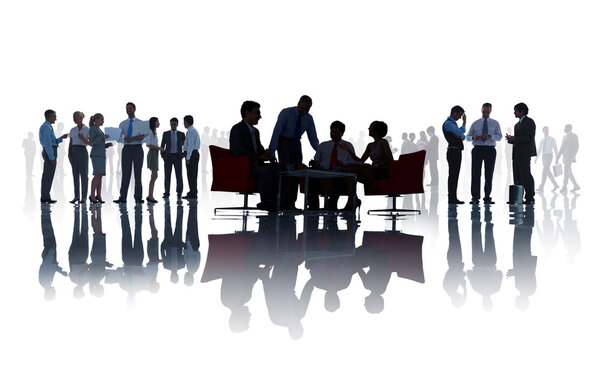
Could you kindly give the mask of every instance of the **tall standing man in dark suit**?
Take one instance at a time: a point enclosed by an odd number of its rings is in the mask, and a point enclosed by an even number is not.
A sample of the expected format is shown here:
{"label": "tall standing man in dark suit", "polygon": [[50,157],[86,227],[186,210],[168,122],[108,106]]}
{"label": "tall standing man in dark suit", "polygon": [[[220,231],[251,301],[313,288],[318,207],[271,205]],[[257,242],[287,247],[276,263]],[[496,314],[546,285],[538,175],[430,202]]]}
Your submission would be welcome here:
{"label": "tall standing man in dark suit", "polygon": [[[463,142],[465,138],[466,127],[466,116],[462,107],[458,106],[454,106],[451,110],[451,114],[446,120],[443,125],[443,133],[445,138],[448,143],[447,152],[446,156],[449,168],[448,181],[448,204],[463,204],[465,203],[457,198],[457,189],[461,163],[462,159],[462,150],[465,148]],[[462,126],[459,128],[456,121],[461,118],[462,120]]]}
{"label": "tall standing man in dark suit", "polygon": [[178,124],[178,119],[174,116],[170,121],[171,130],[163,133],[161,144],[161,155],[164,161],[165,169],[164,191],[163,198],[169,198],[170,192],[171,173],[173,168],[175,169],[177,185],[176,186],[177,198],[181,198],[183,190],[182,165],[183,154],[182,147],[185,140],[185,134],[182,132],[177,130]]}
{"label": "tall standing man in dark suit", "polygon": [[513,145],[512,158],[513,174],[514,184],[523,186],[525,191],[525,204],[533,204],[535,201],[534,197],[535,193],[533,177],[531,173],[531,158],[537,155],[535,143],[535,134],[536,128],[535,123],[532,119],[528,117],[528,106],[524,103],[518,103],[514,108],[514,116],[520,120],[514,127],[514,135],[506,135],[506,139],[508,143]]}
{"label": "tall standing man in dark suit", "polygon": [[50,198],[50,192],[56,168],[57,149],[62,140],[68,137],[68,133],[56,138],[52,126],[56,120],[56,112],[50,109],[44,112],[45,121],[41,126],[39,132],[39,137],[40,143],[43,149],[42,156],[44,160],[44,164],[41,183],[41,203],[54,203],[57,201]]}
{"label": "tall standing man in dark suit", "polygon": [[119,127],[121,131],[120,139],[122,139],[124,144],[122,152],[122,162],[121,160],[122,176],[119,199],[113,201],[116,203],[125,203],[127,198],[128,190],[130,182],[132,169],[134,174],[134,196],[136,203],[143,203],[142,194],[142,170],[144,153],[142,146],[142,141],[146,135],[140,134],[133,136],[133,124],[140,120],[135,117],[136,107],[131,101],[126,104],[126,111],[128,118],[120,123]]}
{"label": "tall standing man in dark suit", "polygon": [[230,148],[230,154],[233,156],[248,156],[250,159],[250,171],[257,179],[261,201],[256,208],[272,211],[276,209],[275,198],[275,187],[276,169],[268,164],[263,164],[267,161],[275,164],[276,161],[269,149],[265,150],[260,141],[260,134],[258,130],[255,126],[261,117],[260,108],[260,104],[253,101],[246,101],[242,104],[241,111],[241,115],[243,120],[232,127],[229,138]]}
{"label": "tall standing man in dark suit", "polygon": [[[312,106],[312,100],[308,95],[303,95],[296,106],[283,109],[279,115],[272,136],[269,147],[270,150],[273,154],[277,149],[279,161],[286,169],[291,170],[298,164],[302,163],[302,157],[301,136],[306,132],[311,145],[316,152],[319,145],[319,141],[316,132],[314,121],[309,112]],[[297,185],[292,178],[288,177],[285,184],[282,185],[283,209],[295,209],[294,205],[297,198]]]}

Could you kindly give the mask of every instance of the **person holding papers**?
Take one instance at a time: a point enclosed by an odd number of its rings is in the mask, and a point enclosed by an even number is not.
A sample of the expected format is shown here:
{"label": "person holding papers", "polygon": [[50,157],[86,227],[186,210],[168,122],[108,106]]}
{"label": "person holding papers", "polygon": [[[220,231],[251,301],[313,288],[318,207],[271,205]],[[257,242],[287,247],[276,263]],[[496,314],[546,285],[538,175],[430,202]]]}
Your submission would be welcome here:
{"label": "person holding papers", "polygon": [[41,126],[39,130],[39,137],[40,143],[43,149],[42,155],[44,162],[41,184],[41,203],[51,204],[57,201],[50,198],[50,192],[56,168],[57,149],[62,140],[67,138],[69,134],[65,134],[56,139],[52,125],[56,120],[56,111],[49,109],[44,112],[45,121]]}
{"label": "person holding papers", "polygon": [[129,101],[126,106],[127,119],[120,123],[119,127],[121,131],[119,139],[124,142],[122,153],[122,158],[121,162],[122,174],[121,186],[119,199],[113,201],[116,203],[125,203],[126,201],[131,175],[132,167],[133,167],[135,187],[134,192],[134,196],[136,203],[143,203],[142,194],[142,183],[141,179],[143,162],[143,150],[141,145],[145,135],[141,134],[134,135],[134,124],[140,120],[135,117],[136,105]]}
{"label": "person holding papers", "polygon": [[94,177],[92,179],[89,199],[91,203],[104,203],[101,197],[102,178],[106,173],[105,169],[106,163],[106,148],[112,146],[112,143],[105,144],[105,140],[109,137],[99,128],[104,124],[103,114],[97,113],[90,118],[89,140],[92,146],[90,156],[92,163]]}
{"label": "person holding papers", "polygon": [[71,164],[74,183],[74,199],[69,202],[73,204],[85,203],[88,186],[88,154],[86,146],[91,144],[89,141],[89,128],[83,124],[84,113],[77,111],[73,113],[73,120],[76,126],[71,129],[69,134],[70,140],[68,150],[68,159]]}
{"label": "person holding papers", "polygon": [[183,150],[186,154],[186,165],[189,191],[187,195],[182,198],[186,199],[197,199],[197,181],[199,157],[199,151],[201,144],[200,137],[198,132],[193,125],[194,121],[193,117],[187,114],[184,118],[184,126],[188,131],[183,146]]}

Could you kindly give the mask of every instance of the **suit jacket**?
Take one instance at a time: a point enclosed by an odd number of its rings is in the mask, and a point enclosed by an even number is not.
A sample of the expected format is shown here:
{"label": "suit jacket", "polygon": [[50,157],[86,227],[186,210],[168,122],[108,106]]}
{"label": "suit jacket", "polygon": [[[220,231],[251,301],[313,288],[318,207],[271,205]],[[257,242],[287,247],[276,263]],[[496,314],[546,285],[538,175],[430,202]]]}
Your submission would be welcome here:
{"label": "suit jacket", "polygon": [[[165,151],[160,153],[164,160],[166,155],[170,154],[171,148],[171,129],[163,133],[162,139],[160,147],[165,149]],[[177,131],[177,153],[183,158],[183,154],[182,147],[185,140],[185,135],[183,132]]]}
{"label": "suit jacket", "polygon": [[526,158],[536,156],[537,154],[535,142],[535,136],[536,126],[534,121],[526,115],[522,121],[517,123],[514,128],[514,137],[512,157],[513,159],[520,158]]}
{"label": "suit jacket", "polygon": [[230,156],[249,156],[250,158],[251,165],[255,165],[262,162],[257,159],[257,156],[264,154],[265,150],[260,141],[260,132],[253,126],[256,143],[256,151],[254,147],[248,126],[243,120],[232,127],[229,140],[230,150]]}

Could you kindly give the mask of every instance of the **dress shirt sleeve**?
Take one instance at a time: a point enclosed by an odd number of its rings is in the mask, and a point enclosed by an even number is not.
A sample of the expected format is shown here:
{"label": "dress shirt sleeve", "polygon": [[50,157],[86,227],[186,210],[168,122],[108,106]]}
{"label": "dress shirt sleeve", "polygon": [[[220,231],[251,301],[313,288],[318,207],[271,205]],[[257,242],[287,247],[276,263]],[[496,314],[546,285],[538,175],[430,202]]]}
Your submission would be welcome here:
{"label": "dress shirt sleeve", "polygon": [[317,149],[314,158],[314,160],[317,166],[317,168],[321,168],[321,160],[323,159],[324,151],[324,147],[321,143]]}
{"label": "dress shirt sleeve", "polygon": [[49,159],[50,161],[55,160],[54,153],[52,147],[52,136],[51,131],[45,123],[40,129],[40,144],[41,144]]}
{"label": "dress shirt sleeve", "polygon": [[311,115],[308,115],[307,128],[307,130],[306,128],[308,138],[311,145],[314,150],[318,150],[317,149],[319,145],[319,141],[316,132],[314,121]]}
{"label": "dress shirt sleeve", "polygon": [[127,123],[126,125],[127,119],[119,124],[119,128],[121,131],[121,133],[117,141],[117,142],[124,143],[125,143],[124,139],[126,135],[128,127]]}
{"label": "dress shirt sleeve", "polygon": [[494,120],[495,124],[494,125],[493,133],[491,139],[495,140],[496,141],[501,141],[502,139],[502,133],[500,125],[497,121]]}
{"label": "dress shirt sleeve", "polygon": [[554,155],[557,155],[558,153],[558,149],[556,141],[554,138],[551,138],[551,154],[553,151]]}
{"label": "dress shirt sleeve", "polygon": [[280,113],[277,119],[269,146],[269,148],[273,154],[276,151],[278,144],[279,137],[282,132],[284,127],[287,122],[286,110],[284,108]]}
{"label": "dress shirt sleeve", "polygon": [[191,150],[189,150],[190,134],[188,130],[188,134],[187,134],[184,142],[182,147],[182,151],[186,153],[186,160],[190,160],[191,156]]}
{"label": "dress shirt sleeve", "polygon": [[466,136],[466,140],[471,142],[472,140],[473,142],[473,137],[475,134],[475,130],[474,125],[475,127],[475,123],[474,121],[471,125],[469,130]]}

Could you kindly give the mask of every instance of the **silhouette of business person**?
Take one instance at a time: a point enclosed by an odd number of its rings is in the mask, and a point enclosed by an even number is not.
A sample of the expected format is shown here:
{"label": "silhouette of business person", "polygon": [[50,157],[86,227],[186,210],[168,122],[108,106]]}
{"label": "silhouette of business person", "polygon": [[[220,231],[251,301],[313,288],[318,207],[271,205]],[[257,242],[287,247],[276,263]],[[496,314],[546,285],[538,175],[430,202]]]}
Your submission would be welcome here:
{"label": "silhouette of business person", "polygon": [[66,277],[68,273],[64,272],[58,263],[57,258],[56,242],[51,217],[51,210],[49,205],[45,204],[41,208],[41,228],[43,239],[42,262],[39,269],[38,278],[39,283],[44,289],[44,298],[49,301],[54,300],[56,296],[56,290],[53,285],[54,276],[57,272]]}
{"label": "silhouette of business person", "polygon": [[514,135],[506,134],[506,141],[513,146],[512,156],[513,178],[514,184],[523,186],[525,193],[525,204],[535,204],[535,198],[534,179],[531,173],[531,157],[537,156],[535,141],[536,126],[534,121],[528,116],[529,110],[525,103],[519,103],[514,106],[514,116],[519,119],[514,128]]}
{"label": "silhouette of business person", "polygon": [[449,241],[447,254],[448,268],[443,280],[443,288],[449,296],[454,307],[458,308],[464,305],[467,295],[466,274],[464,270],[464,266],[460,236],[458,228],[457,209],[456,205],[448,205],[448,229]]}
{"label": "silhouette of business person", "polygon": [[121,157],[121,162],[122,178],[121,182],[120,195],[118,199],[113,201],[116,203],[125,203],[127,199],[128,190],[130,182],[132,169],[134,174],[134,197],[136,203],[143,203],[142,194],[142,180],[143,154],[142,141],[145,136],[144,134],[133,135],[133,127],[135,122],[140,120],[135,116],[136,108],[135,103],[129,102],[126,105],[126,111],[128,118],[120,123],[119,128],[121,132],[119,139],[124,142]]}
{"label": "silhouette of business person", "polygon": [[[457,190],[462,158],[462,152],[464,148],[463,142],[465,138],[466,127],[466,115],[464,109],[457,105],[452,108],[450,113],[443,125],[442,130],[445,138],[448,143],[446,155],[449,169],[448,180],[448,204],[463,204],[465,203],[457,198]],[[457,119],[462,119],[462,126],[459,128],[457,124]]]}
{"label": "silhouette of business person", "polygon": [[572,193],[577,191],[581,188],[576,181],[572,169],[572,165],[576,162],[576,158],[579,148],[578,136],[572,132],[572,128],[571,124],[567,124],[564,129],[565,135],[561,143],[561,146],[556,159],[557,164],[561,157],[563,158],[564,170],[563,187],[560,192],[566,193],[568,182],[571,181],[573,185]]}
{"label": "silhouette of business person", "polygon": [[56,201],[51,198],[50,193],[56,169],[58,152],[57,151],[58,145],[69,136],[66,134],[56,138],[52,125],[56,122],[57,116],[54,110],[49,109],[44,112],[45,122],[40,126],[39,133],[39,137],[40,143],[43,149],[42,156],[44,163],[41,184],[41,203],[56,203]]}
{"label": "silhouette of business person", "polygon": [[542,156],[543,167],[541,183],[537,191],[542,193],[547,178],[551,178],[550,179],[554,186],[553,191],[559,188],[559,186],[554,177],[551,170],[552,161],[553,157],[558,155],[558,150],[556,142],[554,138],[549,135],[549,129],[546,125],[543,128],[543,137],[538,145],[537,154],[535,162],[537,163],[540,155]]}

